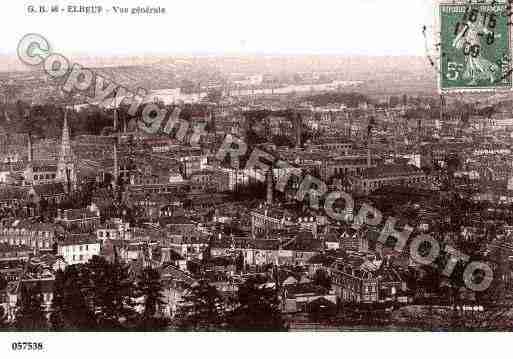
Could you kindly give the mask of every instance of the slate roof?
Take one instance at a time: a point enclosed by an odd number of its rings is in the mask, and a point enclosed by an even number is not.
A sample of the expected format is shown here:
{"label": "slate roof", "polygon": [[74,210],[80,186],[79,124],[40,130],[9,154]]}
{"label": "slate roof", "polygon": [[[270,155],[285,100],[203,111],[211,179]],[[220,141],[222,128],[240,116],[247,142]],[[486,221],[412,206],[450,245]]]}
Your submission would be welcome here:
{"label": "slate roof", "polygon": [[58,243],[59,246],[75,245],[92,244],[96,244],[101,242],[96,238],[96,236],[95,235],[85,234],[70,234],[72,235],[68,235],[63,239],[59,240]]}
{"label": "slate roof", "polygon": [[0,190],[0,201],[2,200],[23,199],[27,198],[28,191],[26,188],[18,187],[1,187]]}
{"label": "slate roof", "polygon": [[39,196],[51,196],[65,194],[65,192],[64,187],[62,183],[47,183],[49,184],[45,184],[33,185],[34,192]]}
{"label": "slate roof", "polygon": [[374,179],[387,177],[398,176],[423,175],[424,173],[419,169],[412,165],[387,164],[376,167],[368,168],[363,171],[361,178],[368,179]]}
{"label": "slate roof", "polygon": [[180,281],[185,283],[185,284],[190,286],[196,282],[196,281],[192,276],[185,272],[180,270],[172,265],[168,265],[160,268],[159,269],[163,283],[169,282],[170,280],[175,281]]}
{"label": "slate roof", "polygon": [[325,295],[329,293],[327,289],[323,287],[316,285],[312,283],[299,283],[286,286],[285,296],[291,298],[289,297],[304,295],[308,294],[317,295]]}
{"label": "slate roof", "polygon": [[328,266],[329,265],[335,261],[331,258],[326,256],[326,255],[319,253],[311,257],[308,261],[309,264],[320,264]]}
{"label": "slate roof", "polygon": [[27,280],[22,280],[21,285],[26,288],[29,289],[34,289],[39,290],[43,293],[53,293],[55,281],[54,279],[29,279]]}

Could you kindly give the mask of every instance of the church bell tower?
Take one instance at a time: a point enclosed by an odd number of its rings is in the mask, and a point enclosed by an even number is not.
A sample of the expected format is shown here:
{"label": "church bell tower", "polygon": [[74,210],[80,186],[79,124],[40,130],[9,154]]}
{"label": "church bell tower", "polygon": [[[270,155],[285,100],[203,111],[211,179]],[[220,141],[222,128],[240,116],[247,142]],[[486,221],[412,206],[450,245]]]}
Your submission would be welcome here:
{"label": "church bell tower", "polygon": [[70,136],[67,119],[67,110],[65,110],[63,129],[58,163],[57,164],[57,172],[56,179],[64,184],[65,189],[68,193],[76,189],[76,173],[73,153],[71,147]]}

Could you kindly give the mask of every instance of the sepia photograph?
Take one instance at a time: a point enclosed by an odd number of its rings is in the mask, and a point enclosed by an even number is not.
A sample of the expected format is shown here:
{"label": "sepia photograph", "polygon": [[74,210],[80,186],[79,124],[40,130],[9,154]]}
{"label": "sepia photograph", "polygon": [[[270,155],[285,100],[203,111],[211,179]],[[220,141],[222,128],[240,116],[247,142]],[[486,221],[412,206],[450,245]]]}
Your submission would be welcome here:
{"label": "sepia photograph", "polygon": [[[0,3],[2,30],[0,47],[0,352],[49,353],[64,345],[84,353],[118,353],[130,357],[158,353],[162,346],[182,344],[181,355],[200,356],[196,350],[237,351],[239,357],[258,342],[296,347],[316,338],[328,338],[314,345],[327,351],[305,356],[333,355],[333,339],[345,346],[353,340],[363,346],[347,355],[374,356],[394,351],[385,343],[411,343],[412,332],[423,346],[436,340],[456,345],[454,332],[467,332],[467,343],[485,337],[468,332],[503,333],[513,331],[513,127],[512,0],[372,0],[310,1],[94,0],[85,2],[61,0],[25,0]],[[282,348],[264,356],[295,355]]]}

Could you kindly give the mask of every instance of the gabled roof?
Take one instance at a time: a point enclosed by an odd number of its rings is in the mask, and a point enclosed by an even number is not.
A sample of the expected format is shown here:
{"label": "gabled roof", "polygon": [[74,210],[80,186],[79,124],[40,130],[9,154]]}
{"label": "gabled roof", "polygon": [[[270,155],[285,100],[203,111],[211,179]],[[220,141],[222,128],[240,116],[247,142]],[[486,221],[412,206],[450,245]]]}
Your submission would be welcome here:
{"label": "gabled roof", "polygon": [[314,239],[310,232],[300,232],[295,239],[283,245],[282,249],[287,250],[300,251],[313,252],[322,250],[322,244],[320,240]]}
{"label": "gabled roof", "polygon": [[293,275],[289,275],[282,283],[282,285],[285,286],[294,285],[298,283],[298,281]]}
{"label": "gabled roof", "polygon": [[38,222],[34,220],[30,219],[23,219],[12,222],[9,226],[5,226],[8,228],[24,230],[31,231],[46,231],[51,232],[56,231],[60,231],[61,229],[60,225],[52,223]]}
{"label": "gabled roof", "polygon": [[190,286],[196,282],[196,281],[192,276],[185,272],[177,268],[172,265],[167,265],[159,268],[159,271],[161,275],[162,281],[165,282],[171,280],[177,281],[181,281]]}

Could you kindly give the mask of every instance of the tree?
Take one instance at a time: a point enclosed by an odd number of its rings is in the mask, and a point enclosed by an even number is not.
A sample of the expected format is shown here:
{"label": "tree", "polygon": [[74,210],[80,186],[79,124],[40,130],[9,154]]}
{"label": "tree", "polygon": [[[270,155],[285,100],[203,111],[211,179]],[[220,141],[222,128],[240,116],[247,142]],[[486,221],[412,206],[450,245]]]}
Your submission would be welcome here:
{"label": "tree", "polygon": [[313,278],[313,282],[314,284],[325,288],[329,290],[331,289],[331,278],[328,274],[324,269],[320,268],[315,272]]}
{"label": "tree", "polygon": [[19,308],[17,312],[14,325],[17,330],[30,331],[39,331],[48,329],[46,315],[44,310],[41,291],[39,287],[29,288],[22,284],[20,296],[18,302],[18,306]]}
{"label": "tree", "polygon": [[63,319],[64,295],[64,273],[62,270],[58,270],[55,275],[54,288],[53,298],[52,303],[52,309],[50,317],[50,328],[57,331],[65,329],[64,317]]}
{"label": "tree", "polygon": [[275,289],[266,287],[263,279],[254,278],[250,278],[239,287],[238,296],[238,305],[228,319],[228,329],[236,331],[283,331],[287,329],[281,316],[278,297]]}
{"label": "tree", "polygon": [[242,252],[239,252],[237,255],[235,260],[236,270],[238,273],[242,273],[244,269],[244,256]]}
{"label": "tree", "polygon": [[2,291],[6,288],[8,283],[4,276],[1,273],[0,276],[0,291]]}
{"label": "tree", "polygon": [[60,331],[65,330],[81,331],[88,330],[95,330],[97,326],[94,314],[90,304],[91,292],[91,285],[89,273],[86,266],[77,265],[67,266],[64,272],[57,270],[56,275],[54,289],[54,297],[52,303],[52,313],[50,317],[50,322],[52,330]]}
{"label": "tree", "polygon": [[144,304],[144,317],[152,317],[156,315],[157,306],[163,304],[162,287],[160,281],[160,275],[158,271],[150,267],[145,267],[139,276],[138,284],[137,282],[138,289],[145,299]]}
{"label": "tree", "polygon": [[[7,318],[7,314],[4,308],[5,307],[0,306],[0,329],[3,329],[8,327]],[[8,284],[7,280],[5,278],[1,273],[0,276],[0,297],[1,297]]]}
{"label": "tree", "polygon": [[222,299],[216,288],[212,286],[204,279],[193,285],[188,293],[183,296],[184,304],[177,315],[178,319],[178,328],[182,330],[197,330],[204,331],[222,329],[224,322],[224,307]]}
{"label": "tree", "polygon": [[293,142],[291,141],[289,137],[282,135],[275,135],[274,137],[273,135],[272,141],[275,145],[280,147],[284,146],[287,147],[291,147],[293,146]]}
{"label": "tree", "polygon": [[109,263],[102,257],[95,256],[88,264],[88,268],[91,272],[92,294],[93,307],[99,327],[103,330],[117,330],[124,329],[126,324],[134,317],[135,312],[133,308],[134,287],[133,283],[130,279],[128,273],[128,268],[119,262]]}
{"label": "tree", "polygon": [[139,295],[144,297],[144,310],[140,321],[138,327],[143,330],[162,330],[167,326],[167,322],[161,318],[157,318],[155,317],[158,305],[164,304],[162,292],[162,287],[160,279],[160,275],[158,271],[150,267],[146,267],[142,271],[139,276],[137,283],[137,291]]}
{"label": "tree", "polygon": [[7,318],[6,313],[4,309],[4,307],[0,306],[0,330],[8,328]]}

